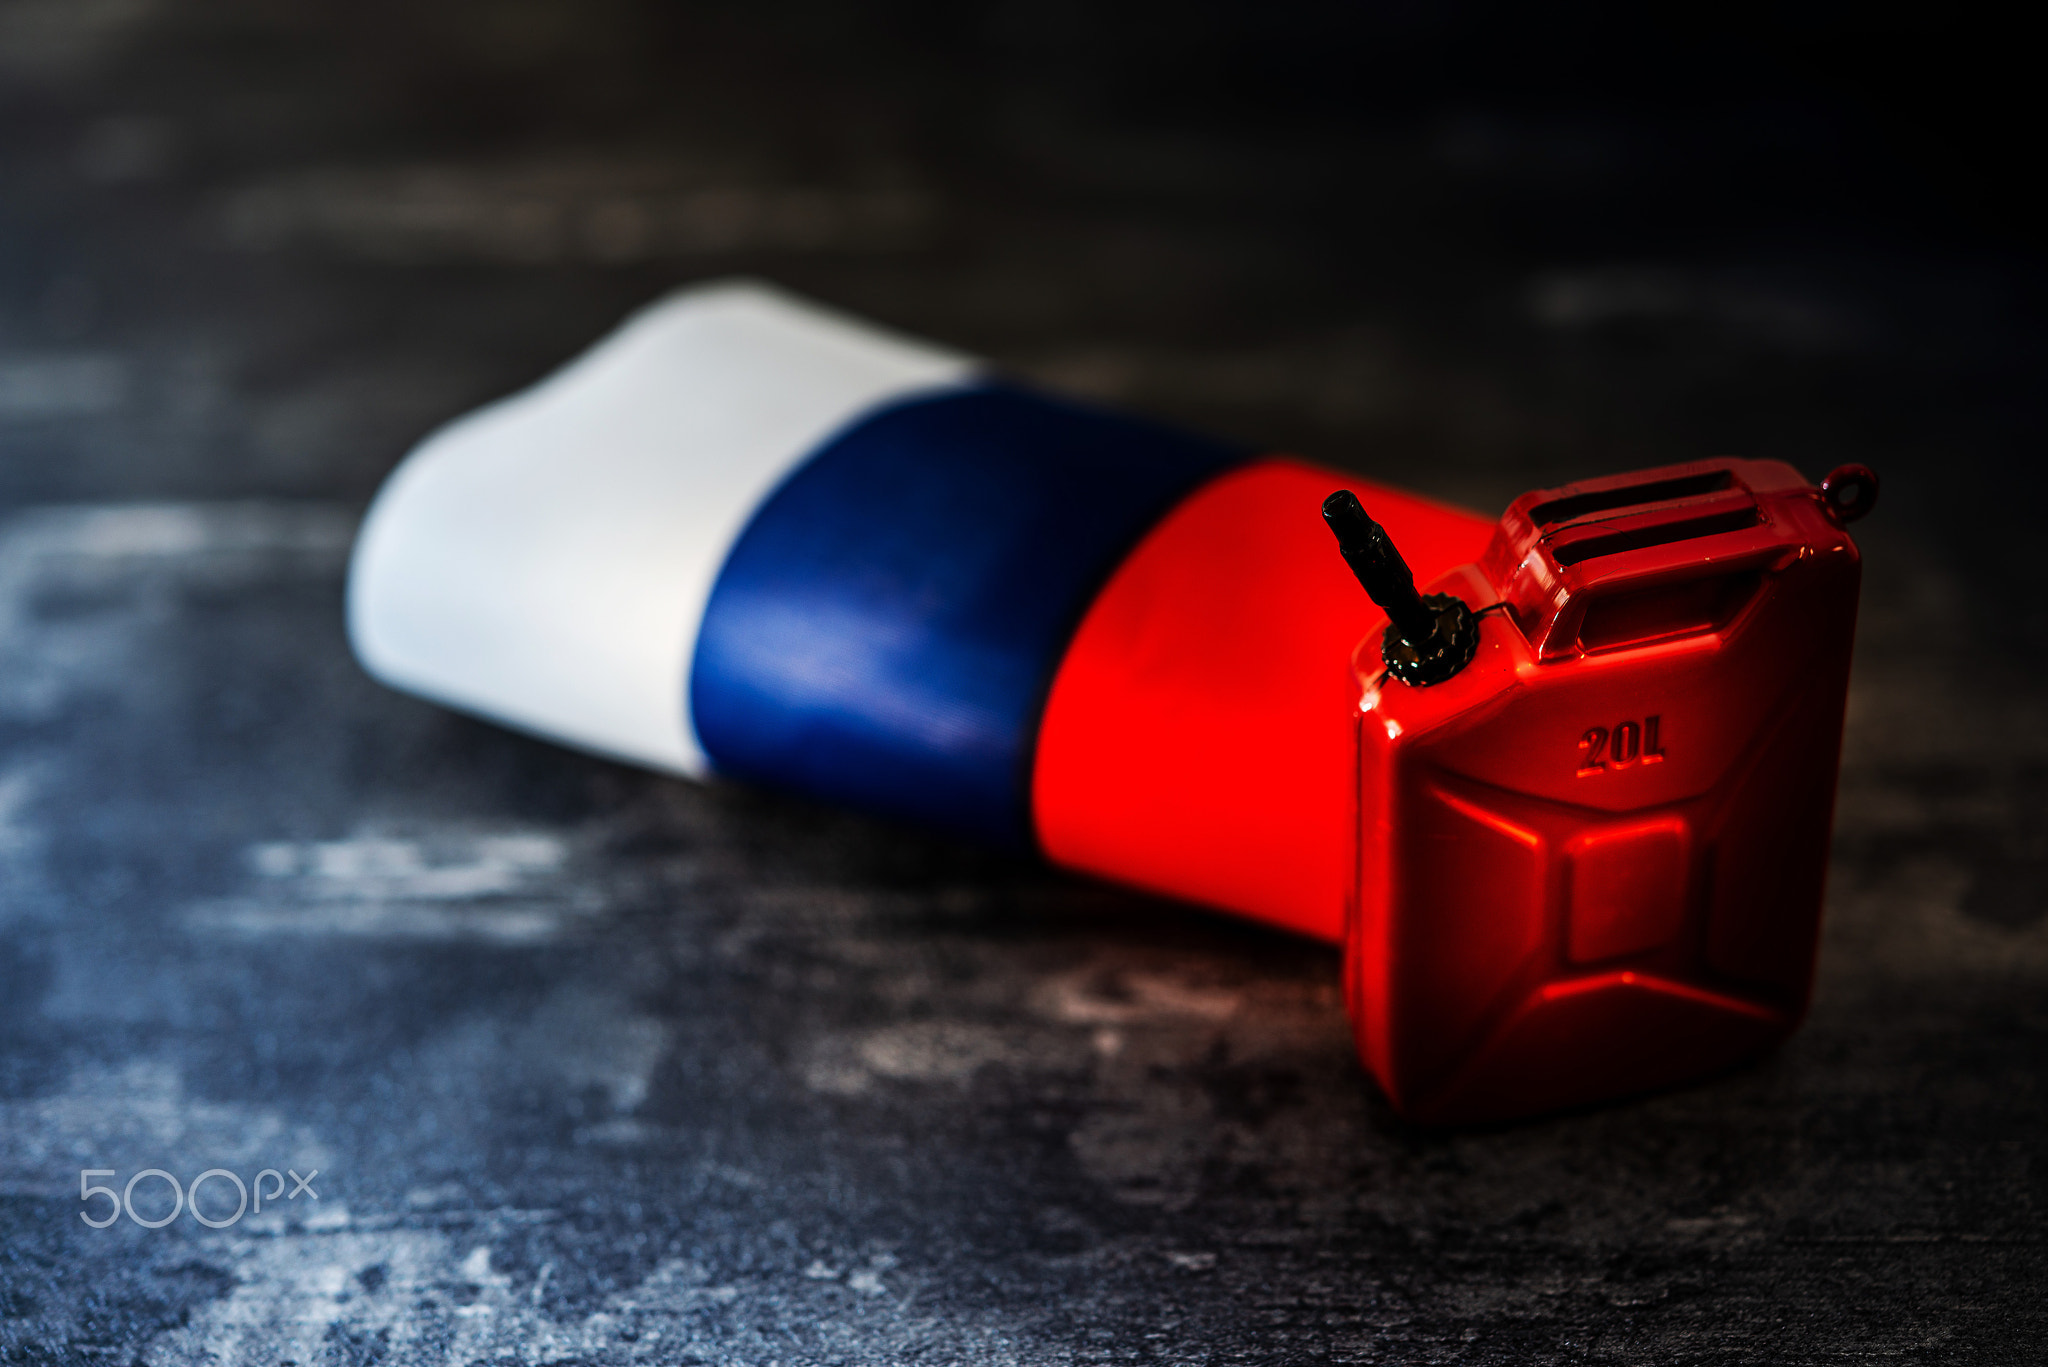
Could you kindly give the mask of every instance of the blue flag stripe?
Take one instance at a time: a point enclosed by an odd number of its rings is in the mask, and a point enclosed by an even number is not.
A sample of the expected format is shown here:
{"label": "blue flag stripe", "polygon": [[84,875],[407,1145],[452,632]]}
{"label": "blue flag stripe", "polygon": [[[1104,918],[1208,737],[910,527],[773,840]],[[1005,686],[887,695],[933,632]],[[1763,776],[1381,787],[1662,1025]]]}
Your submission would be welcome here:
{"label": "blue flag stripe", "polygon": [[1029,764],[1044,693],[1077,622],[1121,558],[1181,497],[1250,454],[1153,424],[997,384],[906,401],[870,416],[831,441],[769,496],[738,539],[711,592],[692,662],[689,701],[698,739],[721,772],[1012,846],[1029,846]]}

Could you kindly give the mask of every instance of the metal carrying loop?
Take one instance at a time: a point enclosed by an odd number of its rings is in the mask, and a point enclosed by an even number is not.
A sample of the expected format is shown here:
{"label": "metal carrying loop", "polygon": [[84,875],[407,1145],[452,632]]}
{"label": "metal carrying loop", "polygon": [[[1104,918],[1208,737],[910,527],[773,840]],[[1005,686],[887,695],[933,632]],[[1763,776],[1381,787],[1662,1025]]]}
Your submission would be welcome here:
{"label": "metal carrying loop", "polygon": [[1879,490],[1878,476],[1866,466],[1856,463],[1846,463],[1834,469],[1820,482],[1819,491],[1821,504],[1828,517],[1838,525],[1845,525],[1867,515],[1876,506]]}

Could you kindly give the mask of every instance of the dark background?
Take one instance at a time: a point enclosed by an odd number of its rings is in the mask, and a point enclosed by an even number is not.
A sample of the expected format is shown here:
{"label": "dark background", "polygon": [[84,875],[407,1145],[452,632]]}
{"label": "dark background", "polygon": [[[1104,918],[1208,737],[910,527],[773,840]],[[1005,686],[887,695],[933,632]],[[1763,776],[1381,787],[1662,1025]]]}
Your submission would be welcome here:
{"label": "dark background", "polygon": [[[749,1361],[2033,1362],[2043,1354],[2043,1037],[2048,1035],[2048,739],[2041,537],[2044,331],[2036,80],[2019,39],[1811,7],[1762,24],[1411,5],[284,4],[263,0],[7,0],[0,4],[0,1362]],[[1421,1132],[1392,1116],[1352,1059],[1330,950],[775,796],[664,780],[553,749],[376,688],[349,660],[338,615],[348,536],[383,473],[433,425],[541,376],[665,288],[750,272],[1065,388],[1495,509],[1529,486],[1719,453],[1875,466],[1885,499],[1859,531],[1867,577],[1820,977],[1811,1021],[1777,1056],[1702,1087],[1492,1131]],[[321,1169],[317,1190],[223,1229],[81,1225],[78,1170]]]}

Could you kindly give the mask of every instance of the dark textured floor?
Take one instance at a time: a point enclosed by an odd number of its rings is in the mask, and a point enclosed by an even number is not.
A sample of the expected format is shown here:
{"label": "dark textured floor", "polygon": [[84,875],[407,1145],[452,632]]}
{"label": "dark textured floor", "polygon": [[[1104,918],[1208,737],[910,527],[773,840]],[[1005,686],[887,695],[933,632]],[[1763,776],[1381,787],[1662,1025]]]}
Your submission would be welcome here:
{"label": "dark textured floor", "polygon": [[[268,0],[12,0],[0,5],[0,1363],[890,1362],[2036,1363],[2047,1353],[2043,1049],[2048,1031],[2048,734],[2040,536],[2044,279],[2025,224],[1902,126],[1856,82],[1761,60],[1725,79],[1695,62],[1595,74],[1569,35],[1477,42],[1404,11],[1381,32],[1349,11],[1168,9],[1111,20],[1087,6],[302,5]],[[1867,573],[1821,972],[1810,1023],[1769,1061],[1678,1093],[1482,1133],[1422,1133],[1394,1119],[1353,1062],[1329,950],[772,796],[668,781],[547,747],[379,689],[354,668],[339,630],[340,580],[354,520],[383,472],[430,426],[540,375],[666,286],[733,271],[760,274],[1057,384],[1495,509],[1526,486],[1721,452],[1878,467],[1886,501],[1862,530]],[[82,1224],[78,1172],[319,1170],[313,1189],[224,1228]]]}

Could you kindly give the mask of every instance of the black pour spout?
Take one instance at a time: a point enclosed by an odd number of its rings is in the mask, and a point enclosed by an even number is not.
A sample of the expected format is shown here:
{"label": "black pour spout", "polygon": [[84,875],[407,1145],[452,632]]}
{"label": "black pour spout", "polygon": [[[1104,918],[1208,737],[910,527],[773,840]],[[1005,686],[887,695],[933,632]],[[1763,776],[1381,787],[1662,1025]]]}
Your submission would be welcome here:
{"label": "black pour spout", "polygon": [[1447,594],[1419,595],[1411,571],[1382,526],[1370,517],[1352,490],[1338,490],[1322,503],[1322,515],[1335,535],[1342,555],[1373,602],[1386,612],[1391,623],[1382,639],[1382,655],[1391,675],[1416,687],[1442,682],[1460,672],[1476,653],[1478,632],[1473,616],[1464,601]]}

